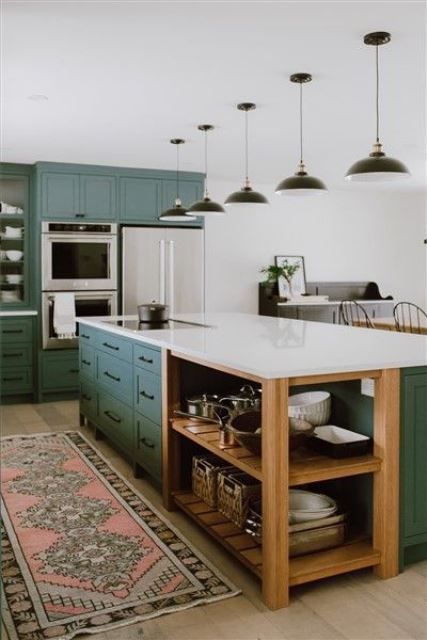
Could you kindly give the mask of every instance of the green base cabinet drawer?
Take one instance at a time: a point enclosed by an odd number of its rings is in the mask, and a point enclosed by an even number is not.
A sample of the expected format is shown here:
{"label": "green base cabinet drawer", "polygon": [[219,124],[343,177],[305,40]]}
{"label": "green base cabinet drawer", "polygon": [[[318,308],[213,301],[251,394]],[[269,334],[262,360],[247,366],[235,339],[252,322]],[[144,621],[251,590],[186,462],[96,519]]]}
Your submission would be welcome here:
{"label": "green base cabinet drawer", "polygon": [[105,333],[101,331],[97,331],[97,348],[109,354],[128,362],[132,362],[132,343],[124,339],[117,337],[110,333]]}
{"label": "green base cabinet drawer", "polygon": [[0,323],[0,341],[2,345],[7,345],[13,343],[32,342],[32,318],[22,318],[18,319],[14,318],[1,318]]}
{"label": "green base cabinet drawer", "polygon": [[98,414],[98,407],[96,387],[95,384],[84,379],[81,379],[80,384],[80,412],[85,415],[89,417],[96,418]]}
{"label": "green base cabinet drawer", "polygon": [[66,352],[44,352],[42,355],[42,384],[43,390],[50,391],[61,390],[73,391],[79,389],[79,363],[78,350]]}
{"label": "green base cabinet drawer", "polygon": [[137,412],[135,412],[135,459],[137,463],[158,480],[161,480],[161,430],[159,426]]}
{"label": "green base cabinet drawer", "polygon": [[96,355],[96,379],[99,384],[121,398],[127,404],[132,405],[133,400],[132,369],[132,365],[108,354],[98,351]]}
{"label": "green base cabinet drawer", "polygon": [[139,368],[135,368],[135,374],[136,380],[135,389],[136,393],[135,402],[135,409],[142,414],[157,424],[161,424],[161,409],[162,405],[161,390],[161,377]]}
{"label": "green base cabinet drawer", "polygon": [[4,367],[27,366],[31,366],[33,357],[33,348],[31,344],[12,344],[1,344],[1,366]]}
{"label": "green base cabinet drawer", "polygon": [[132,409],[114,397],[103,392],[98,392],[98,416],[97,421],[103,429],[105,429],[107,435],[119,445],[123,449],[132,453],[134,442],[133,413]]}
{"label": "green base cabinet drawer", "polygon": [[1,380],[1,395],[7,395],[23,393],[27,393],[33,391],[33,372],[32,368],[14,368],[2,367],[0,380]]}
{"label": "green base cabinet drawer", "polygon": [[147,347],[144,345],[134,345],[133,350],[133,361],[136,366],[141,367],[158,375],[160,375],[161,371],[161,352],[157,350]]}
{"label": "green base cabinet drawer", "polygon": [[95,353],[94,349],[84,344],[81,344],[79,352],[79,359],[80,373],[86,377],[93,379],[95,376],[96,368],[95,364],[96,362]]}
{"label": "green base cabinet drawer", "polygon": [[84,344],[88,344],[93,347],[95,346],[97,337],[97,333],[99,333],[97,330],[89,326],[83,325],[79,323],[79,339],[80,345]]}

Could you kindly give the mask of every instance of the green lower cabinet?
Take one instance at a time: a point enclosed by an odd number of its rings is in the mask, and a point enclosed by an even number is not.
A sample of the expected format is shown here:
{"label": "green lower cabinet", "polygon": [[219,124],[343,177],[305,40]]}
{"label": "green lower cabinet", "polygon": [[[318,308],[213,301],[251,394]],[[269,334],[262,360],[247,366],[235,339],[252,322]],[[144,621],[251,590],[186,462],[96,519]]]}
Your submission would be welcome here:
{"label": "green lower cabinet", "polygon": [[139,465],[158,481],[161,482],[161,426],[153,422],[146,417],[135,411],[134,416],[134,424],[135,440],[134,444],[135,456],[135,462]]}
{"label": "green lower cabinet", "polygon": [[126,453],[132,453],[133,447],[133,409],[110,394],[98,390],[98,413],[97,422],[106,435],[112,439],[116,445]]}
{"label": "green lower cabinet", "polygon": [[90,419],[96,420],[98,414],[98,397],[95,383],[88,380],[83,376],[80,377],[80,391],[79,395],[80,407],[80,413]]}
{"label": "green lower cabinet", "polygon": [[1,318],[0,337],[0,361],[1,365],[0,376],[0,393],[2,398],[9,398],[10,403],[14,401],[14,396],[27,396],[32,394],[34,400],[35,390],[34,344],[32,338],[34,333],[33,328],[33,317],[9,317]]}
{"label": "green lower cabinet", "polygon": [[79,353],[78,349],[71,349],[67,350],[59,350],[43,351],[41,354],[41,367],[42,389],[42,393],[63,392],[70,392],[79,390]]}
{"label": "green lower cabinet", "polygon": [[24,393],[29,393],[33,391],[33,372],[32,368],[14,368],[2,367],[0,381],[1,379],[1,394],[5,396],[10,395],[14,395]]}
{"label": "green lower cabinet", "polygon": [[401,375],[401,521],[400,534],[401,538],[401,567],[410,562],[427,558],[427,367],[402,369]]}
{"label": "green lower cabinet", "polygon": [[125,362],[109,354],[96,351],[96,379],[97,383],[131,406],[133,401],[133,386],[132,382],[133,376],[133,368],[131,363]]}
{"label": "green lower cabinet", "polygon": [[161,377],[148,371],[136,367],[134,370],[135,382],[135,392],[136,392],[134,405],[137,410],[153,422],[159,424],[161,423]]}

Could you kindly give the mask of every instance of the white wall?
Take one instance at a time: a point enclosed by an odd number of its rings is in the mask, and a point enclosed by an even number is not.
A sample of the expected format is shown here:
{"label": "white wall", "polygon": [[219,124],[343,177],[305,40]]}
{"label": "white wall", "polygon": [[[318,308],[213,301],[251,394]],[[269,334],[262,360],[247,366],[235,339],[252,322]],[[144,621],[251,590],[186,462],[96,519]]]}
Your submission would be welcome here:
{"label": "white wall", "polygon": [[[206,218],[206,298],[208,311],[236,311],[257,312],[257,282],[263,278],[259,273],[260,267],[273,263],[274,255],[303,255],[305,259],[306,279],[312,281],[372,280],[378,282],[382,296],[390,294],[397,300],[410,300],[426,308],[426,247],[424,243],[426,227],[426,195],[422,192],[376,191],[372,186],[356,188],[350,184],[348,189],[333,191],[326,197],[301,198],[281,197],[274,194],[272,185],[256,185],[258,189],[269,197],[272,206],[255,212],[248,210],[230,210],[224,217]],[[211,181],[210,190],[213,198],[221,202],[238,185]]]}

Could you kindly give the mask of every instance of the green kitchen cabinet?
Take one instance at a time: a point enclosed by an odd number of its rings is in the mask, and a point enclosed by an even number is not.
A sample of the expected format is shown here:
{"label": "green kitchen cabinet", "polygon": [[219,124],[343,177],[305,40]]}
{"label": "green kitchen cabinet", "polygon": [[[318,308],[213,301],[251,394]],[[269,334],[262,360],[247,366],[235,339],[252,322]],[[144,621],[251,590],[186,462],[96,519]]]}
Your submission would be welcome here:
{"label": "green kitchen cabinet", "polygon": [[42,397],[53,393],[60,392],[66,393],[75,392],[79,389],[79,354],[78,349],[65,349],[63,350],[49,350],[40,352],[41,370],[41,379]]}
{"label": "green kitchen cabinet", "polygon": [[80,209],[79,213],[86,218],[93,219],[112,220],[116,218],[117,210],[117,192],[116,183],[117,181],[115,176],[101,175],[85,174],[80,176],[79,182],[80,190]]}
{"label": "green kitchen cabinet", "polygon": [[82,422],[86,419],[95,425],[97,435],[103,434],[134,464],[135,475],[142,468],[159,485],[161,481],[161,434],[162,414],[161,379],[161,353],[160,349],[136,340],[99,329],[81,322],[79,327],[80,357],[80,417]]}
{"label": "green kitchen cabinet", "polygon": [[12,317],[0,317],[0,360],[1,364],[0,377],[0,393],[2,401],[12,402],[16,399],[20,403],[25,396],[30,400],[34,401],[36,391],[35,368],[34,364],[35,358],[35,328],[36,316],[24,317],[20,316]]}
{"label": "green kitchen cabinet", "polygon": [[401,455],[400,459],[401,469],[401,525],[400,529],[401,543],[401,565],[415,560],[427,558],[427,406],[427,367],[403,369],[401,373]]}
{"label": "green kitchen cabinet", "polygon": [[139,177],[121,177],[119,181],[120,204],[119,211],[119,220],[125,222],[142,222],[153,221],[157,222],[161,207],[161,180]]}
{"label": "green kitchen cabinet", "polygon": [[41,177],[41,217],[46,219],[67,218],[77,217],[80,213],[80,179],[78,174],[74,173],[66,173],[44,172]]}

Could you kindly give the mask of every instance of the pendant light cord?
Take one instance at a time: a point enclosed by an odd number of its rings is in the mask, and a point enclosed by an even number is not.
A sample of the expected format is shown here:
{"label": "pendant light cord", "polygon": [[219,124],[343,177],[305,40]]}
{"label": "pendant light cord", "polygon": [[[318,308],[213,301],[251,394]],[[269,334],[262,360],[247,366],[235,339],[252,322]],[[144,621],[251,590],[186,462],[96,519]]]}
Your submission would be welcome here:
{"label": "pendant light cord", "polygon": [[377,43],[376,48],[376,142],[379,143],[379,129],[380,125],[379,106],[379,47]]}
{"label": "pendant light cord", "polygon": [[302,83],[300,83],[300,136],[300,163],[302,166],[303,162],[303,109],[302,88]]}
{"label": "pendant light cord", "polygon": [[179,200],[180,199],[179,192],[180,194],[179,185],[179,144],[176,144],[177,154],[176,160],[177,160],[176,178],[177,196],[177,200]]}
{"label": "pendant light cord", "polygon": [[250,183],[249,182],[249,147],[248,126],[248,111],[245,111],[245,148],[246,146],[245,162],[246,184]]}
{"label": "pendant light cord", "polygon": [[209,131],[205,130],[205,180],[205,197],[208,197],[208,142],[207,135],[208,137],[208,132]]}

